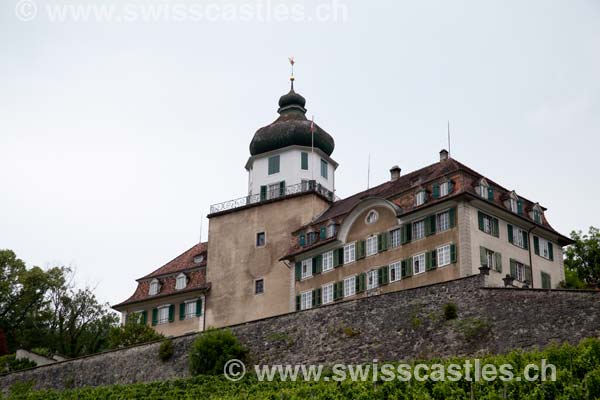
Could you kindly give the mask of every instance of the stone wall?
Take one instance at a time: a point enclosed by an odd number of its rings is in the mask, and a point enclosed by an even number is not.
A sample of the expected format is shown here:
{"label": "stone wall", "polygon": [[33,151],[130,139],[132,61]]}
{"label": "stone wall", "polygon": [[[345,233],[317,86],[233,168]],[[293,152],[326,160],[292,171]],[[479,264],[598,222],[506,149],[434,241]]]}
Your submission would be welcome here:
{"label": "stone wall", "polygon": [[[443,357],[459,355],[474,356],[489,353],[504,353],[516,348],[527,349],[545,346],[553,342],[577,342],[584,337],[600,337],[600,291],[483,288],[485,276],[477,275],[448,282],[346,302],[233,326],[232,330],[250,349],[255,363],[347,363],[370,362],[374,359],[396,361],[418,358]],[[38,388],[144,382],[188,376],[188,351],[196,335],[189,335],[174,338],[175,354],[170,361],[163,363],[158,358],[158,342],[49,365],[0,377],[0,387],[5,390],[16,381],[34,380]],[[443,315],[444,306],[451,302],[458,306],[458,318],[447,321]]]}

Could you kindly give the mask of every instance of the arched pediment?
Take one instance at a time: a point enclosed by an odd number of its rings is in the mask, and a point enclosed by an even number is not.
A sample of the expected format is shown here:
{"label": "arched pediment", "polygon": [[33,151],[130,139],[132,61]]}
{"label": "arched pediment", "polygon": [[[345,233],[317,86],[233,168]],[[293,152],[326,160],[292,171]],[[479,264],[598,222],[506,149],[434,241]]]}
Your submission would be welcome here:
{"label": "arched pediment", "polygon": [[[367,225],[364,217],[372,210],[375,210],[383,217],[383,213],[396,219],[402,212],[401,208],[395,204],[383,198],[369,197],[362,200],[357,204],[354,207],[341,224],[338,235],[338,239],[343,242],[346,242],[349,234],[355,224],[358,223]],[[384,218],[379,218],[378,221],[373,225],[385,223]],[[389,224],[390,218],[387,218]]]}

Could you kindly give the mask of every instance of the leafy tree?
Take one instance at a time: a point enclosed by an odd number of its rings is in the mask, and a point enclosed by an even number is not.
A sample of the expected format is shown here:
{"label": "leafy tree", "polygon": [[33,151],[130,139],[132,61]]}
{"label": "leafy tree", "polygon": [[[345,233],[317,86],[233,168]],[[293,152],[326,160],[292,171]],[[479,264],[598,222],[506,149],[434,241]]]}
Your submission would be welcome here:
{"label": "leafy tree", "polygon": [[249,351],[240,343],[235,335],[229,330],[208,329],[195,340],[190,351],[190,371],[192,375],[206,374],[209,375],[218,375],[223,373],[223,369],[227,361],[234,359],[245,361]]}
{"label": "leafy tree", "polygon": [[596,288],[600,287],[600,229],[590,226],[588,234],[583,234],[580,230],[579,232],[573,231],[570,237],[576,242],[568,247],[566,251],[565,265],[566,271],[575,271],[579,279],[584,282],[587,286]]}
{"label": "leafy tree", "polygon": [[164,335],[158,333],[148,325],[140,323],[136,318],[129,318],[125,324],[120,326],[111,328],[108,338],[109,342],[108,347],[112,349],[121,348],[162,339],[164,338]]}

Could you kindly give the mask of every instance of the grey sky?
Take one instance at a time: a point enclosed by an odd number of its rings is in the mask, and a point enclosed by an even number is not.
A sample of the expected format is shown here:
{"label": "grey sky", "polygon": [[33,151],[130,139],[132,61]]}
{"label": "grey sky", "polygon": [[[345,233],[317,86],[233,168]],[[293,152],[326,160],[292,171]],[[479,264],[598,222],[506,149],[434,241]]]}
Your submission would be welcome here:
{"label": "grey sky", "polygon": [[[51,22],[40,12],[45,4],[62,4],[58,1],[38,0],[38,17],[25,23],[15,17],[15,0],[0,2],[0,179],[3,187],[0,199],[0,248],[11,248],[30,265],[70,264],[78,268],[78,282],[96,285],[99,299],[113,303],[126,299],[135,289],[135,280],[160,266],[197,242],[201,214],[206,214],[210,204],[245,195],[247,187],[246,163],[249,143],[256,129],[276,119],[277,99],[289,89],[287,56],[296,56],[296,89],[307,98],[308,113],[337,140],[333,158],[340,163],[336,176],[337,194],[343,197],[366,188],[368,153],[371,157],[371,183],[378,184],[389,178],[388,168],[397,163],[405,173],[437,161],[439,149],[446,146],[446,120],[451,119],[453,157],[520,194],[547,207],[550,222],[563,233],[600,224],[597,206],[600,196],[598,150],[600,143],[600,5],[599,1],[337,1],[349,11],[346,22],[174,21],[114,23],[108,22]],[[309,11],[324,1],[299,2]],[[96,4],[119,2],[96,0]]]}

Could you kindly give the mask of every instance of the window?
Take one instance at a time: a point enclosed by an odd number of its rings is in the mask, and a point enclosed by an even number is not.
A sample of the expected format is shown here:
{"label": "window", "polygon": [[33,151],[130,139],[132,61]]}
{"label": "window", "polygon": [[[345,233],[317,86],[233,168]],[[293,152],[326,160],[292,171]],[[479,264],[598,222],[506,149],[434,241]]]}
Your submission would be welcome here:
{"label": "window", "polygon": [[367,290],[373,289],[377,287],[378,285],[378,270],[372,270],[367,272]]}
{"label": "window", "polygon": [[329,238],[333,237],[336,233],[336,226],[335,224],[331,224],[327,226],[327,237]]}
{"label": "window", "polygon": [[328,284],[322,286],[322,304],[327,304],[333,302],[334,298],[334,286],[333,282]]}
{"label": "window", "polygon": [[264,293],[264,280],[262,279],[257,279],[255,282],[255,294],[260,294]]}
{"label": "window", "polygon": [[325,160],[321,159],[321,176],[326,179],[328,179],[328,164]]}
{"label": "window", "polygon": [[421,273],[425,272],[425,253],[423,253],[413,257],[413,272],[415,275]]}
{"label": "window", "polygon": [[301,169],[304,170],[308,170],[308,153],[304,152],[301,152]]}
{"label": "window", "polygon": [[539,238],[539,241],[540,255],[545,258],[550,258],[549,243],[548,241],[542,238]]}
{"label": "window", "polygon": [[333,251],[330,251],[322,254],[322,272],[325,272],[333,269]]}
{"label": "window", "polygon": [[512,230],[512,243],[519,247],[524,248],[526,247],[525,243],[525,239],[527,236],[527,232],[517,227],[513,227]]}
{"label": "window", "polygon": [[345,245],[344,248],[344,264],[347,264],[355,261],[355,243],[350,243],[352,244]]}
{"label": "window", "polygon": [[449,182],[445,182],[441,184],[440,185],[440,197],[443,197],[448,195],[449,191]]}
{"label": "window", "polygon": [[478,192],[480,196],[481,197],[486,199],[489,197],[488,190],[488,186],[481,184],[482,185],[478,186]]}
{"label": "window", "polygon": [[301,264],[301,275],[302,279],[304,279],[312,276],[312,260],[310,257],[309,259],[303,260]]}
{"label": "window", "polygon": [[425,237],[425,220],[421,220],[414,223],[413,224],[412,240],[417,240],[422,238]]}
{"label": "window", "polygon": [[526,281],[525,265],[517,261],[514,261],[515,274],[514,278],[519,281],[522,282]]}
{"label": "window", "polygon": [[279,154],[274,156],[268,158],[268,174],[270,175],[275,174],[280,172],[280,158]]}
{"label": "window", "polygon": [[185,319],[190,319],[195,317],[196,316],[196,312],[197,300],[192,300],[190,301],[186,301],[185,304]]}
{"label": "window", "polygon": [[375,210],[371,210],[367,215],[365,221],[367,224],[371,224],[377,221],[378,219],[378,214]]}
{"label": "window", "polygon": [[183,274],[179,274],[176,279],[176,287],[174,287],[178,290],[184,289],[186,287],[187,283],[187,279],[186,275],[182,273]]}
{"label": "window", "polygon": [[392,248],[397,247],[401,244],[401,229],[396,229],[390,232],[390,238],[391,246]]}
{"label": "window", "polygon": [[486,249],[485,252],[485,256],[488,268],[492,269],[496,269],[496,260],[495,253],[492,251],[488,249]]}
{"label": "window", "polygon": [[204,257],[203,255],[199,255],[194,257],[194,263],[198,264],[203,262],[204,261]]}
{"label": "window", "polygon": [[352,276],[344,279],[344,284],[343,282],[344,290],[344,297],[349,297],[355,295],[356,291],[356,276]]}
{"label": "window", "polygon": [[510,198],[510,210],[515,213],[519,212],[518,211],[518,203],[516,199],[512,198]]}
{"label": "window", "polygon": [[542,222],[541,215],[540,211],[536,209],[536,210],[533,211],[533,218],[536,223],[541,224]]}
{"label": "window", "polygon": [[304,310],[312,308],[312,291],[308,291],[301,293],[301,310]]}
{"label": "window", "polygon": [[378,248],[378,237],[376,236],[371,236],[366,239],[366,256],[370,256],[372,255],[377,254]]}
{"label": "window", "polygon": [[486,233],[494,236],[499,237],[499,224],[497,219],[478,211],[479,229]]}
{"label": "window", "polygon": [[401,262],[395,262],[389,266],[390,282],[394,282],[400,280],[401,278]]}
{"label": "window", "polygon": [[158,309],[158,323],[161,324],[168,323],[169,321],[169,310],[170,306],[163,306]]}
{"label": "window", "polygon": [[149,295],[156,295],[159,291],[159,283],[157,279],[155,279],[151,281],[149,289]]}
{"label": "window", "polygon": [[438,267],[442,267],[451,264],[451,245],[446,245],[441,247],[437,248],[437,265]]}
{"label": "window", "polygon": [[259,247],[265,246],[266,242],[266,237],[265,232],[258,232],[256,236],[256,246]]}
{"label": "window", "polygon": [[279,197],[283,194],[281,188],[281,183],[276,183],[268,185],[268,199],[278,198]]}
{"label": "window", "polygon": [[417,192],[416,197],[416,206],[419,206],[425,203],[426,199],[426,193],[424,190],[420,190],[422,191]]}
{"label": "window", "polygon": [[447,211],[436,215],[436,228],[437,232],[441,232],[450,229],[450,218],[449,211]]}
{"label": "window", "polygon": [[317,241],[318,235],[318,233],[316,232],[309,232],[307,235],[307,239],[308,245],[312,245],[313,244]]}
{"label": "window", "polygon": [[551,276],[547,273],[542,271],[541,274],[542,289],[550,289],[552,288],[551,281]]}

